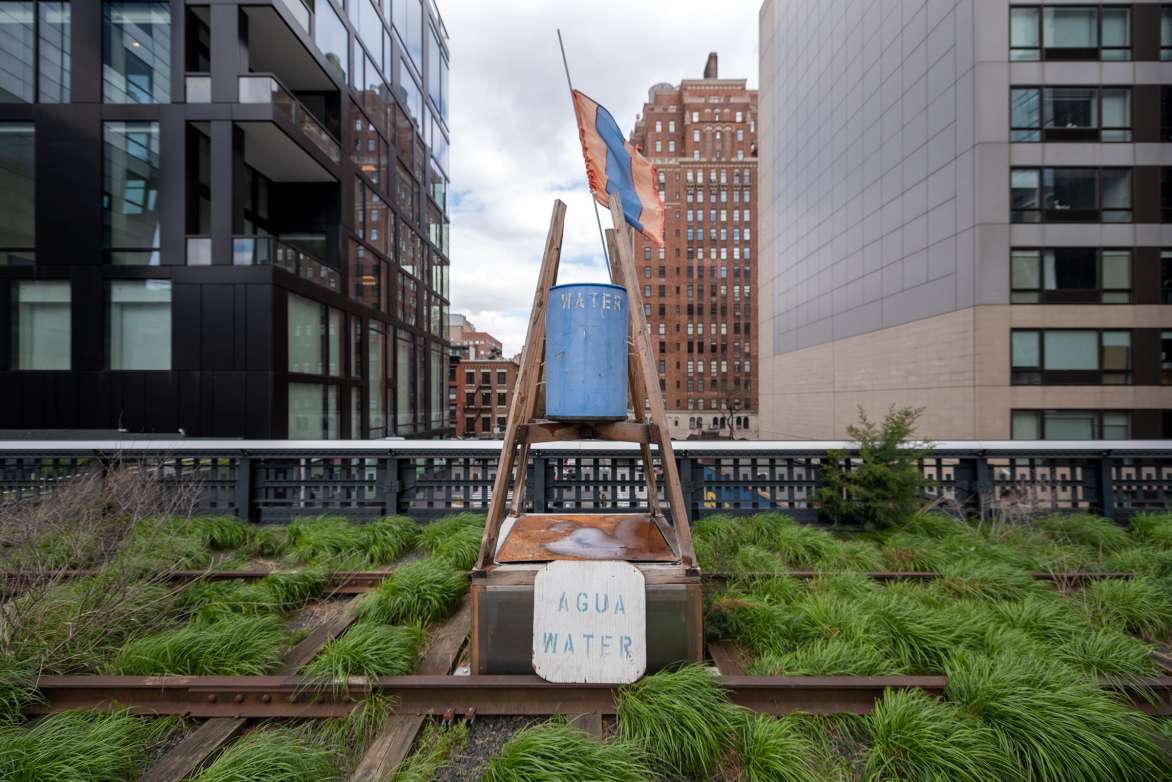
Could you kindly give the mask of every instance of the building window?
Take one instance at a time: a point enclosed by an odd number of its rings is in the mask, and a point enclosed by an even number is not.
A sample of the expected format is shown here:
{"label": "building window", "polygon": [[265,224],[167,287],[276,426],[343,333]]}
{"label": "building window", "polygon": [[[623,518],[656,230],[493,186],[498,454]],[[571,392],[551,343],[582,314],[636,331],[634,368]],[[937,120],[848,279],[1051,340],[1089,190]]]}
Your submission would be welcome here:
{"label": "building window", "polygon": [[[368,328],[368,374],[369,378],[368,421],[369,437],[373,439],[385,437],[388,433],[387,426],[386,353],[387,343],[385,325],[377,320],[370,320]],[[351,435],[356,438],[359,434],[355,432]]]}
{"label": "building window", "polygon": [[1015,440],[1125,440],[1131,438],[1131,413],[1123,411],[1052,410],[1013,410],[1012,414],[1011,437]]}
{"label": "building window", "polygon": [[1011,142],[1102,141],[1108,142],[1131,141],[1131,89],[1126,87],[1029,87],[1011,89]]}
{"label": "building window", "polygon": [[1060,7],[1015,6],[1010,9],[1010,60],[1131,60],[1130,22],[1130,8],[1125,6],[1105,6],[1080,5]]}
{"label": "building window", "polygon": [[170,4],[163,2],[112,2],[108,0],[104,4],[103,47],[103,100],[107,103],[168,103],[170,99],[171,29]]}
{"label": "building window", "polygon": [[109,261],[116,265],[159,265],[160,238],[159,184],[160,180],[159,149],[159,122],[108,122],[103,125],[104,145],[104,189],[102,200],[104,219],[105,246],[109,253]]}
{"label": "building window", "polygon": [[507,370],[498,370],[496,374],[497,376],[497,385],[507,385]]}
{"label": "building window", "polygon": [[1131,383],[1131,333],[1124,330],[1101,331],[1069,329],[1048,330],[1012,330],[1011,335],[1011,382],[1015,385],[1111,385]]}
{"label": "building window", "polygon": [[35,226],[35,128],[30,123],[0,123],[0,266],[30,265],[34,262]]}
{"label": "building window", "polygon": [[71,27],[71,8],[68,2],[0,2],[0,56],[4,63],[0,71],[0,103],[61,103],[70,101]]}
{"label": "building window", "polygon": [[1161,19],[1160,37],[1161,43],[1161,60],[1172,60],[1172,6],[1166,6],[1162,8]]}
{"label": "building window", "polygon": [[171,282],[167,280],[111,280],[108,289],[107,340],[109,368],[113,370],[171,370]]}
{"label": "building window", "polygon": [[1160,301],[1165,304],[1172,304],[1172,251],[1168,250],[1161,251],[1161,297]]}
{"label": "building window", "polygon": [[1130,222],[1132,218],[1132,172],[1130,168],[1017,168],[1011,170],[1011,223],[1058,222]]}
{"label": "building window", "polygon": [[1172,384],[1172,331],[1166,330],[1161,332],[1161,382],[1164,386]]}
{"label": "building window", "polygon": [[339,435],[339,425],[338,390],[337,386],[301,383],[289,383],[288,388],[288,437],[292,440],[308,440],[337,439]]}
{"label": "building window", "polygon": [[14,332],[12,369],[21,370],[67,370],[71,368],[71,296],[70,283],[66,281],[15,281],[13,287]]}
{"label": "building window", "polygon": [[1032,249],[1014,249],[1011,253],[1011,303],[1129,303],[1131,299],[1132,277],[1132,255],[1130,250],[1115,250],[1092,248],[1055,248],[1046,250]]}
{"label": "building window", "polygon": [[315,301],[289,293],[287,326],[288,368],[291,373],[340,376],[344,336],[341,311]]}

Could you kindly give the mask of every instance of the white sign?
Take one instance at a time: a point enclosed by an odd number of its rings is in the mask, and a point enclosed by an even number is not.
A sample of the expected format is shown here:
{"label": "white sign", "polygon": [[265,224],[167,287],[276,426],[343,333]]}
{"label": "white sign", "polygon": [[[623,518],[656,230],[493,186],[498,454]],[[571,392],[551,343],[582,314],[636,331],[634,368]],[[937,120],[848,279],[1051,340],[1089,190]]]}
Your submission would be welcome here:
{"label": "white sign", "polygon": [[642,572],[629,563],[618,561],[553,561],[536,573],[534,585],[533,662],[536,673],[545,680],[558,683],[629,683],[639,680],[646,668],[646,611],[645,580]]}

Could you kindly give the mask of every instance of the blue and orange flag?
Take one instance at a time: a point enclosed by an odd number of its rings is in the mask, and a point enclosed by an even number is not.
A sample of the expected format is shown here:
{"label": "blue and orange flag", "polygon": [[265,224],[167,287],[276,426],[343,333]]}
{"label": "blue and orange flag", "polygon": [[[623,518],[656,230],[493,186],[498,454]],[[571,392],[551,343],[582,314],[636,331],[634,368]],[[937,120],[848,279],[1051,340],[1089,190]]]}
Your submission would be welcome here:
{"label": "blue and orange flag", "polygon": [[598,202],[608,206],[609,194],[614,193],[619,196],[627,223],[658,244],[663,245],[664,223],[664,206],[659,197],[656,168],[624,139],[621,130],[611,114],[598,103],[575,89],[572,94],[590,189]]}

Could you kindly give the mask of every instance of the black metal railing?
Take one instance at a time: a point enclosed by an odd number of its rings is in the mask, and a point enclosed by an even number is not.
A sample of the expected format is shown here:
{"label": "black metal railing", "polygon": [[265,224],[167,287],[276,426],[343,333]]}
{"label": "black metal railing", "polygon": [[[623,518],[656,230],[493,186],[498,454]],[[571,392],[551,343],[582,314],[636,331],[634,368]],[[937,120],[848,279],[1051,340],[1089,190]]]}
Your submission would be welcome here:
{"label": "black metal railing", "polygon": [[[198,511],[234,515],[257,522],[281,522],[297,516],[328,513],[363,519],[396,513],[427,519],[460,510],[486,510],[501,446],[494,441],[288,441],[131,440],[125,441],[0,441],[0,502],[42,496],[81,473],[132,464],[166,481],[198,483]],[[958,512],[985,514],[1000,512],[1091,512],[1122,520],[1139,511],[1172,509],[1172,446],[1150,442],[1045,443],[999,442],[940,442],[921,465],[934,484],[926,499]],[[819,518],[815,498],[828,448],[850,448],[845,442],[677,442],[675,455],[690,516],[777,510],[807,521]],[[638,448],[623,443],[542,443],[530,451],[524,508],[531,511],[637,511],[648,506]]]}

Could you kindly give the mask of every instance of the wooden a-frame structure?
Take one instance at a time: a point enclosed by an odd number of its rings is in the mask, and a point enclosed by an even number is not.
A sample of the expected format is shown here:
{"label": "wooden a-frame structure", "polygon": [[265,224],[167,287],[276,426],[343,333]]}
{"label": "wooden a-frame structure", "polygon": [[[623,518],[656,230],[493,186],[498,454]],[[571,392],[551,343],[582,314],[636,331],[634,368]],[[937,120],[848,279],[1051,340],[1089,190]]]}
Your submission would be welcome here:
{"label": "wooden a-frame structure", "polygon": [[[535,562],[556,559],[622,559],[676,564],[691,576],[697,572],[686,506],[674,457],[635,265],[630,232],[617,197],[611,194],[610,207],[614,228],[606,231],[613,283],[626,288],[629,314],[628,389],[635,420],[609,423],[542,420],[537,417],[545,348],[545,327],[551,287],[557,282],[566,204],[555,202],[494,485],[487,515],[486,528],[473,577],[482,577],[496,565],[512,562]],[[566,513],[526,514],[523,507],[529,450],[532,443],[592,439],[639,443],[650,511],[646,514]],[[605,549],[605,553],[572,546],[550,549],[544,546],[583,526],[597,531],[590,536],[619,536],[626,545],[615,544]],[[658,447],[670,520],[665,516],[658,500],[652,446]],[[560,522],[558,531],[550,531],[549,526]],[[512,498],[505,510],[511,482]]]}

